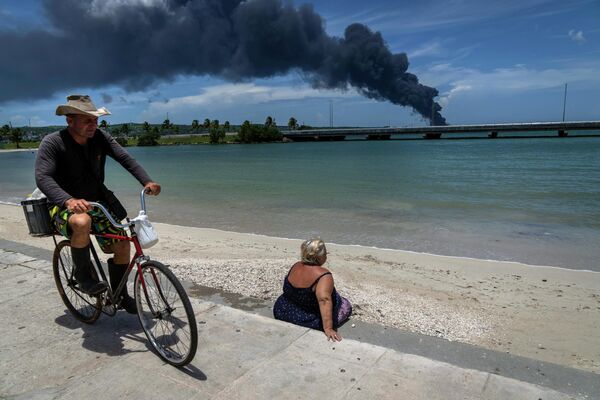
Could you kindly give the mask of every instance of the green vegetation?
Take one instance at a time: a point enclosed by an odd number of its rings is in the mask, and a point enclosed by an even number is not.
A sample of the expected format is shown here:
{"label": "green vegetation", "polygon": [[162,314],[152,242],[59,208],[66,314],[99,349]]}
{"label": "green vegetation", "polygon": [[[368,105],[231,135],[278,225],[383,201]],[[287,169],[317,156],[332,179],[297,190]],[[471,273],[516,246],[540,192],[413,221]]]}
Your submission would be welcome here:
{"label": "green vegetation", "polygon": [[[272,116],[267,116],[263,125],[255,124],[245,121],[243,125],[232,125],[228,120],[221,124],[219,120],[205,118],[201,124],[199,119],[192,120],[190,125],[172,123],[168,118],[159,124],[151,124],[146,121],[139,123],[132,122],[112,125],[103,119],[99,123],[98,127],[112,135],[121,146],[154,146],[167,145],[210,144],[254,143],[282,141],[283,136]],[[14,128],[7,124],[0,127],[0,149],[37,148],[42,138],[47,134],[61,130],[65,126],[29,127],[18,127]],[[302,129],[303,126],[298,127],[297,120],[292,116],[288,122],[288,126],[282,129]]]}
{"label": "green vegetation", "polygon": [[224,140],[226,135],[225,130],[224,128],[220,126],[219,121],[220,120],[214,120],[211,122],[210,129],[209,137],[211,145],[212,144],[217,144],[224,143]]}
{"label": "green vegetation", "polygon": [[15,143],[0,144],[0,149],[8,150],[21,149],[37,149],[39,146],[40,142],[38,141],[24,141],[26,142],[21,142],[19,143],[19,147],[17,147]]}
{"label": "green vegetation", "polygon": [[[127,125],[126,123],[119,126],[117,126],[111,130],[111,134],[118,143],[122,146],[128,146],[128,137],[130,133],[130,129],[128,123]],[[108,129],[108,124],[106,124],[106,128],[104,129]],[[104,122],[106,121],[101,121]]]}
{"label": "green vegetation", "polygon": [[275,127],[276,125],[275,121],[274,120],[271,116],[267,116],[266,120],[264,125],[267,127]]}
{"label": "green vegetation", "polygon": [[238,134],[239,141],[242,143],[250,143],[273,142],[280,141],[284,138],[279,130],[274,125],[272,120],[267,119],[266,123],[270,121],[271,125],[260,125],[250,124],[250,122],[246,120],[242,125]]}
{"label": "green vegetation", "polygon": [[[190,145],[211,144],[210,139],[210,135],[200,134],[196,135],[181,135],[177,136],[161,137],[159,141],[159,145]],[[221,143],[229,144],[238,143],[238,135],[226,135]]]}
{"label": "green vegetation", "polygon": [[154,126],[149,132],[145,132],[145,133],[138,137],[137,145],[140,146],[155,146],[159,145],[159,140],[161,136],[159,132],[158,127]]}
{"label": "green vegetation", "polygon": [[24,148],[20,145],[24,140],[24,133],[22,129],[18,127],[14,128],[8,125],[5,125],[0,128],[0,134],[2,137],[2,139],[8,139],[11,144],[14,144],[14,149]]}
{"label": "green vegetation", "polygon": [[162,124],[161,127],[161,131],[168,131],[172,129],[173,128],[173,124],[171,123],[169,119],[165,119]]}
{"label": "green vegetation", "polygon": [[298,128],[297,120],[294,117],[290,117],[290,118],[288,122],[288,126],[290,130],[294,130]]}
{"label": "green vegetation", "polygon": [[115,138],[116,142],[120,144],[123,147],[125,147],[129,145],[129,141],[128,138],[121,136],[122,137],[117,137]]}

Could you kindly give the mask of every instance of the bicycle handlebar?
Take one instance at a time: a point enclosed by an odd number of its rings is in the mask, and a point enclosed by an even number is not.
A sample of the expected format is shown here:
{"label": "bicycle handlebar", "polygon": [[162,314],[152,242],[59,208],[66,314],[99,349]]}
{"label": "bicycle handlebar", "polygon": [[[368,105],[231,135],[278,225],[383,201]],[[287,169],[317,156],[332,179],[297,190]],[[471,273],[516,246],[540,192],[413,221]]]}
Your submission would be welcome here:
{"label": "bicycle handlebar", "polygon": [[[105,206],[97,202],[88,202],[93,207],[98,207],[105,215],[109,220],[111,224],[118,228],[127,228],[134,224],[134,222],[128,222],[124,224],[119,223],[114,219],[112,215]],[[140,194],[140,198],[141,208],[146,214],[145,197],[146,189],[144,187]]]}
{"label": "bicycle handlebar", "polygon": [[145,198],[146,188],[143,188],[140,194],[140,196],[141,210],[143,210],[145,214],[146,213]]}

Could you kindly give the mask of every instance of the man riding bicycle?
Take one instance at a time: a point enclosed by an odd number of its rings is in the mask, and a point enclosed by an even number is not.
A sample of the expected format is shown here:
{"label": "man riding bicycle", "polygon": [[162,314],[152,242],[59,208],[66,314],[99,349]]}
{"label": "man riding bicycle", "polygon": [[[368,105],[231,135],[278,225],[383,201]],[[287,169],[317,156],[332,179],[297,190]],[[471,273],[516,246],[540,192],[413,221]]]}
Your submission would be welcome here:
{"label": "man riding bicycle", "polygon": [[[92,208],[88,202],[95,201],[105,204],[118,221],[126,217],[126,212],[116,197],[104,184],[104,168],[107,155],[117,161],[141,183],[149,194],[158,195],[162,187],[153,181],[142,167],[107,133],[98,129],[98,117],[111,114],[105,107],[96,108],[88,95],[72,95],[67,97],[67,104],[57,106],[56,115],[66,115],[67,128],[45,136],[41,143],[36,157],[35,170],[36,185],[47,196],[50,206],[50,216],[57,231],[71,240],[71,249],[74,266],[74,277],[81,291],[91,295],[99,295],[107,289],[106,284],[93,279],[90,257],[90,232],[103,233],[124,234],[121,230],[113,226],[101,211]],[[115,253],[108,261],[111,286],[116,288],[126,271],[130,260],[130,245],[128,241],[120,241],[97,237],[98,244],[105,253]],[[121,306],[129,313],[137,313],[135,301],[124,288]]]}

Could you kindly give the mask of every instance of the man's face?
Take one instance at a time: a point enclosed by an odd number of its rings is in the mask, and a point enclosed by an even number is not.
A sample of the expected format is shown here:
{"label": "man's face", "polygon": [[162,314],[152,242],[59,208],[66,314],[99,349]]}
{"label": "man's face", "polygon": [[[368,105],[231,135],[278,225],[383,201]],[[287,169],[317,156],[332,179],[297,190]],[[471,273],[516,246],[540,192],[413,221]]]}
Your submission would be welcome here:
{"label": "man's face", "polygon": [[98,119],[97,117],[82,115],[69,115],[67,119],[69,130],[72,134],[82,139],[88,139],[93,137],[98,125]]}

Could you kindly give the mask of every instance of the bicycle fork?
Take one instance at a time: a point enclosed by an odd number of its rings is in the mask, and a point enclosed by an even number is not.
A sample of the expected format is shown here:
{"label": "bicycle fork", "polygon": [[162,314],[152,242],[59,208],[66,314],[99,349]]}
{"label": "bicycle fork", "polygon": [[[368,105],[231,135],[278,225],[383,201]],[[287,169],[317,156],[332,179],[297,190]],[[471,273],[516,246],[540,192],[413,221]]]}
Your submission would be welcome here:
{"label": "bicycle fork", "polygon": [[[175,309],[171,307],[166,298],[161,287],[159,280],[153,268],[150,269],[151,276],[157,291],[164,305],[165,306],[163,310],[156,310],[155,306],[148,300],[148,307],[153,316],[158,319],[162,319],[166,315],[170,315]],[[151,298],[148,293],[148,288],[144,276],[142,272],[141,264],[138,263],[138,273],[142,288],[147,299]]]}

